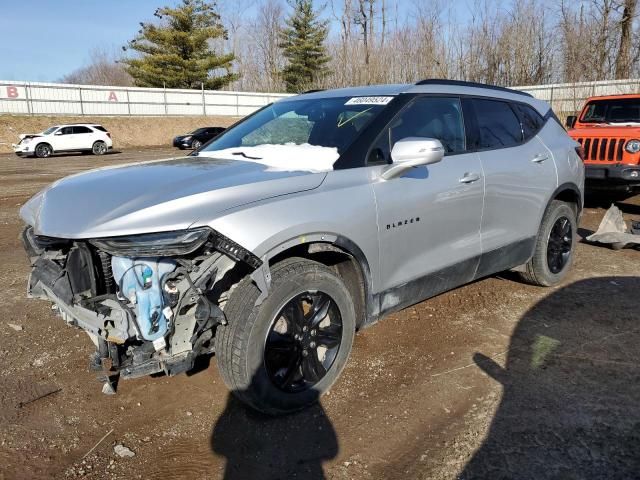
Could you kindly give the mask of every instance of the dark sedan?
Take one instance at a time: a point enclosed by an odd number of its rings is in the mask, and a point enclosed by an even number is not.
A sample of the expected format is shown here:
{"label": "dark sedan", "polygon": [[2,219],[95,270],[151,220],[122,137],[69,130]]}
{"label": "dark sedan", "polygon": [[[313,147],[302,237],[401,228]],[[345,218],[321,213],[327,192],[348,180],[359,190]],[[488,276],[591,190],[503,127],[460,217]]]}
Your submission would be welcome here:
{"label": "dark sedan", "polygon": [[199,128],[188,134],[175,137],[173,141],[173,146],[182,149],[192,149],[196,150],[208,141],[222,133],[226,129],[222,127],[202,127],[204,128]]}

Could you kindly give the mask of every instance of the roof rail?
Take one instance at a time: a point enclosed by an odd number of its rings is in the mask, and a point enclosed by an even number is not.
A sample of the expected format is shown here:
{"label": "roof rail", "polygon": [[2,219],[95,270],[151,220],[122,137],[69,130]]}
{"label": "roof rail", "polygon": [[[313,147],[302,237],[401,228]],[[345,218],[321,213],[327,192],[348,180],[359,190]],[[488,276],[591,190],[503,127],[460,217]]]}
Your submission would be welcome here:
{"label": "roof rail", "polygon": [[324,89],[313,89],[306,91],[302,92],[302,94],[307,94],[319,92],[326,90]]}
{"label": "roof rail", "polygon": [[419,81],[415,85],[444,85],[468,87],[481,88],[501,91],[516,94],[532,97],[532,95],[528,93],[521,91],[499,86],[480,83],[476,82],[462,81],[458,80],[438,79],[427,79]]}

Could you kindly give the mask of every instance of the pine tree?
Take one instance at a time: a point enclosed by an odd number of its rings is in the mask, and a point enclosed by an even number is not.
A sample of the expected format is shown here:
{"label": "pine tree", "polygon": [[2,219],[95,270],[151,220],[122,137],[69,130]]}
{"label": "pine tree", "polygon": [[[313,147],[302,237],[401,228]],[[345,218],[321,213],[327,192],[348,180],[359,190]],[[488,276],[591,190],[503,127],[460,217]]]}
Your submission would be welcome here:
{"label": "pine tree", "polygon": [[128,73],[133,77],[136,85],[141,87],[200,88],[203,83],[206,89],[219,89],[239,78],[232,70],[232,64],[235,58],[233,53],[218,54],[211,45],[215,39],[227,39],[227,33],[216,10],[216,3],[205,0],[184,0],[175,8],[166,7],[157,9],[154,15],[160,20],[156,23],[141,23],[141,29],[136,37],[123,50],[132,49],[140,54],[134,58],[126,58],[122,60]]}
{"label": "pine tree", "polygon": [[286,22],[287,27],[280,32],[280,46],[288,63],[281,73],[283,79],[286,85],[287,92],[298,93],[310,89],[322,76],[328,72],[326,65],[330,59],[327,55],[324,45],[328,32],[328,23],[320,20],[318,12],[314,12],[312,0],[289,0],[290,4],[294,10]]}

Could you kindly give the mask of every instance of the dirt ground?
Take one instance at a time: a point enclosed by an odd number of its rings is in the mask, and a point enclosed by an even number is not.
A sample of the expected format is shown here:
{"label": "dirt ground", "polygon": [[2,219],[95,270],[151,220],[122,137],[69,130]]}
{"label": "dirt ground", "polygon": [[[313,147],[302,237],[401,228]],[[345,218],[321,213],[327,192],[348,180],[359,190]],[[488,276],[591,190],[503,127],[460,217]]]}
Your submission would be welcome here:
{"label": "dirt ground", "polygon": [[235,117],[211,116],[141,117],[129,117],[121,116],[117,117],[99,116],[92,117],[84,116],[52,116],[0,115],[0,154],[12,152],[11,144],[18,143],[20,134],[43,132],[46,128],[56,125],[72,123],[95,123],[103,125],[112,135],[115,149],[148,146],[158,147],[163,146],[170,146],[174,137],[181,134],[185,134],[197,128],[205,126],[215,126],[228,127],[239,119]]}
{"label": "dirt ground", "polygon": [[[640,250],[616,251],[580,242],[572,274],[559,288],[545,289],[521,284],[509,273],[479,281],[397,313],[357,335],[352,356],[340,380],[315,408],[283,418],[267,418],[248,411],[227,392],[213,362],[197,374],[121,381],[117,396],[103,396],[94,375],[87,369],[91,345],[85,334],[64,325],[46,303],[24,298],[28,266],[18,238],[21,225],[17,211],[27,198],[56,178],[92,167],[174,155],[174,151],[141,149],[101,157],[71,156],[37,160],[0,156],[0,304],[4,313],[0,322],[0,479],[47,478],[321,479],[433,479],[474,478],[627,479],[640,477]],[[605,210],[592,206],[584,211],[580,234],[595,230]],[[640,218],[640,196],[619,204],[627,220]],[[122,444],[136,455],[121,458],[113,450]]]}

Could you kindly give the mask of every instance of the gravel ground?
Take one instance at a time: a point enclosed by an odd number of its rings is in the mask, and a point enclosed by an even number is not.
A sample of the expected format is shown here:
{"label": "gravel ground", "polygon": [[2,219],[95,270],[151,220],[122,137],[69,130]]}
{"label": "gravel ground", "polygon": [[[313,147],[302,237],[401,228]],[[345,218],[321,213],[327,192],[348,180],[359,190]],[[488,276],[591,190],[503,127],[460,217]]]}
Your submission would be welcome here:
{"label": "gravel ground", "polygon": [[[21,228],[17,210],[34,192],[60,177],[92,167],[174,156],[175,149],[132,149],[99,158],[79,155],[39,160],[0,156],[0,303],[5,313],[0,321],[0,479],[41,478],[210,478],[399,479],[510,478],[555,479],[640,478],[640,327],[639,321],[640,250],[616,251],[580,242],[571,276],[561,285],[551,290],[524,285],[509,274],[494,276],[442,295],[395,314],[357,335],[352,356],[340,380],[318,406],[284,418],[267,418],[246,410],[226,391],[213,362],[197,374],[122,381],[116,396],[103,396],[94,375],[87,368],[91,345],[84,333],[65,326],[44,303],[24,298],[28,265],[17,237]],[[584,211],[580,234],[595,230],[605,209],[591,206]],[[640,196],[618,204],[628,219],[640,219]]]}

